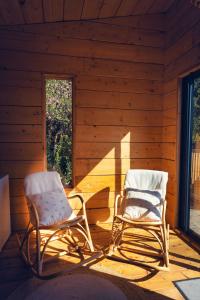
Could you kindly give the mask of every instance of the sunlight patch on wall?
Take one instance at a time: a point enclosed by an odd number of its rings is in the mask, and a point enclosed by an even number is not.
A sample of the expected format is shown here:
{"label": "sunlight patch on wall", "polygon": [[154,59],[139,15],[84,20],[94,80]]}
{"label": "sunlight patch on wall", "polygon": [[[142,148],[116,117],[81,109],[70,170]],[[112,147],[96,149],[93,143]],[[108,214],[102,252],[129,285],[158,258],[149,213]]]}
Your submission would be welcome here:
{"label": "sunlight patch on wall", "polygon": [[124,174],[126,173],[128,169],[130,169],[131,164],[130,159],[130,135],[131,135],[129,131],[121,140],[121,157],[126,158],[121,160],[121,170],[123,170]]}

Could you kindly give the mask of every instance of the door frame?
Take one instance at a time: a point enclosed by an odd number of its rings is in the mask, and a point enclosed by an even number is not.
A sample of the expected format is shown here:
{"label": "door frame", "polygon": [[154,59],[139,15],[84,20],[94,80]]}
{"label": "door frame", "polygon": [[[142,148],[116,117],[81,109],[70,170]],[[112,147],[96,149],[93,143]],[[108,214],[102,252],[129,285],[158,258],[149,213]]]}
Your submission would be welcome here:
{"label": "door frame", "polygon": [[182,89],[181,120],[181,130],[180,153],[180,171],[179,194],[179,226],[184,232],[200,242],[200,236],[191,230],[189,226],[190,222],[190,191],[191,169],[192,142],[192,138],[191,138],[193,127],[192,129],[193,108],[192,103],[193,87],[195,78],[200,77],[200,71],[196,71],[191,73],[182,79]]}

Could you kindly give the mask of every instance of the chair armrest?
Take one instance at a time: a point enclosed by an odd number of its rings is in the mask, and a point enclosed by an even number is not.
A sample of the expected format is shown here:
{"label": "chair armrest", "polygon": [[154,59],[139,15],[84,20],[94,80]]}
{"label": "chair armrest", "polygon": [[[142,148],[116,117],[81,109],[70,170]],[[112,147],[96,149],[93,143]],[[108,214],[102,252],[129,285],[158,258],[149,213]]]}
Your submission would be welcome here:
{"label": "chair armrest", "polygon": [[162,219],[165,223],[166,219],[165,221],[166,215],[167,201],[165,198],[163,201],[163,208],[162,215]]}
{"label": "chair armrest", "polygon": [[35,219],[35,223],[34,221],[36,229],[40,228],[39,227],[39,216],[37,210],[37,209],[34,203],[29,199],[28,202],[30,204],[27,204],[31,207],[29,207],[30,217],[33,217]]}
{"label": "chair armrest", "polygon": [[115,199],[114,210],[114,216],[117,215],[118,211],[118,206],[119,200],[123,200],[124,196],[125,195],[119,194],[118,193]]}
{"label": "chair armrest", "polygon": [[70,196],[67,196],[68,199],[78,198],[80,201],[82,205],[84,216],[86,214],[86,210],[85,201],[82,195],[78,194],[74,194]]}
{"label": "chair armrest", "polygon": [[68,199],[79,198],[79,199],[83,205],[84,202],[85,203],[83,196],[79,194],[74,194],[70,196],[67,196]]}

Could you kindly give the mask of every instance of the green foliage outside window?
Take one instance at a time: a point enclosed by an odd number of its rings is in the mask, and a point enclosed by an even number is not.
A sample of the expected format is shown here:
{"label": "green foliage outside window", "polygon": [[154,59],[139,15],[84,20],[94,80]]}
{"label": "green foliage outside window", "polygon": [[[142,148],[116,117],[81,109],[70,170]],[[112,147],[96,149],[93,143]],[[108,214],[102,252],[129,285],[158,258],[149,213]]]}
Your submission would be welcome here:
{"label": "green foliage outside window", "polygon": [[47,165],[48,170],[55,170],[59,172],[61,176],[63,184],[72,185],[72,80],[54,80],[48,79],[50,80],[46,80],[46,127],[47,149]]}

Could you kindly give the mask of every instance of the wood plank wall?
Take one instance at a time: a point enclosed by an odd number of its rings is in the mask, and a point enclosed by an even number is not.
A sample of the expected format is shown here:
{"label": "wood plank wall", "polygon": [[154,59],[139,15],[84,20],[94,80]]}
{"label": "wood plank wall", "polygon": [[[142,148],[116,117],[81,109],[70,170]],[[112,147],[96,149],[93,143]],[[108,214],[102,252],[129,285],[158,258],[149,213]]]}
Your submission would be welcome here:
{"label": "wood plank wall", "polygon": [[163,140],[169,142],[166,148],[163,148],[163,169],[168,171],[170,175],[168,190],[168,207],[167,214],[171,224],[177,225],[178,211],[178,197],[179,175],[180,140],[181,99],[181,78],[188,74],[193,70],[200,69],[200,49],[199,45],[200,39],[200,9],[193,7],[190,3],[190,1],[177,1],[171,8],[166,17],[166,28],[167,32],[166,39],[165,62],[165,76],[163,106],[164,121],[163,134]]}
{"label": "wood plank wall", "polygon": [[[163,17],[159,15],[152,15],[144,18],[134,17],[128,17],[129,22],[124,23],[124,18],[99,22],[91,22],[87,21],[36,25],[1,27],[0,32],[0,87],[1,91],[0,110],[0,172],[10,174],[10,185],[12,228],[16,230],[24,227],[27,221],[27,211],[23,191],[23,182],[24,176],[32,172],[44,170],[44,139],[42,119],[43,95],[43,74],[65,74],[74,78],[75,93],[74,97],[75,105],[74,171],[75,183],[75,188],[83,192],[86,199],[90,223],[107,222],[112,220],[114,196],[122,189],[125,174],[128,168],[145,168],[160,169],[162,165],[162,148],[170,150],[172,137],[163,141],[162,101],[164,66],[164,42]],[[163,128],[171,136],[169,127]],[[78,209],[77,203],[73,203],[74,207]]]}

